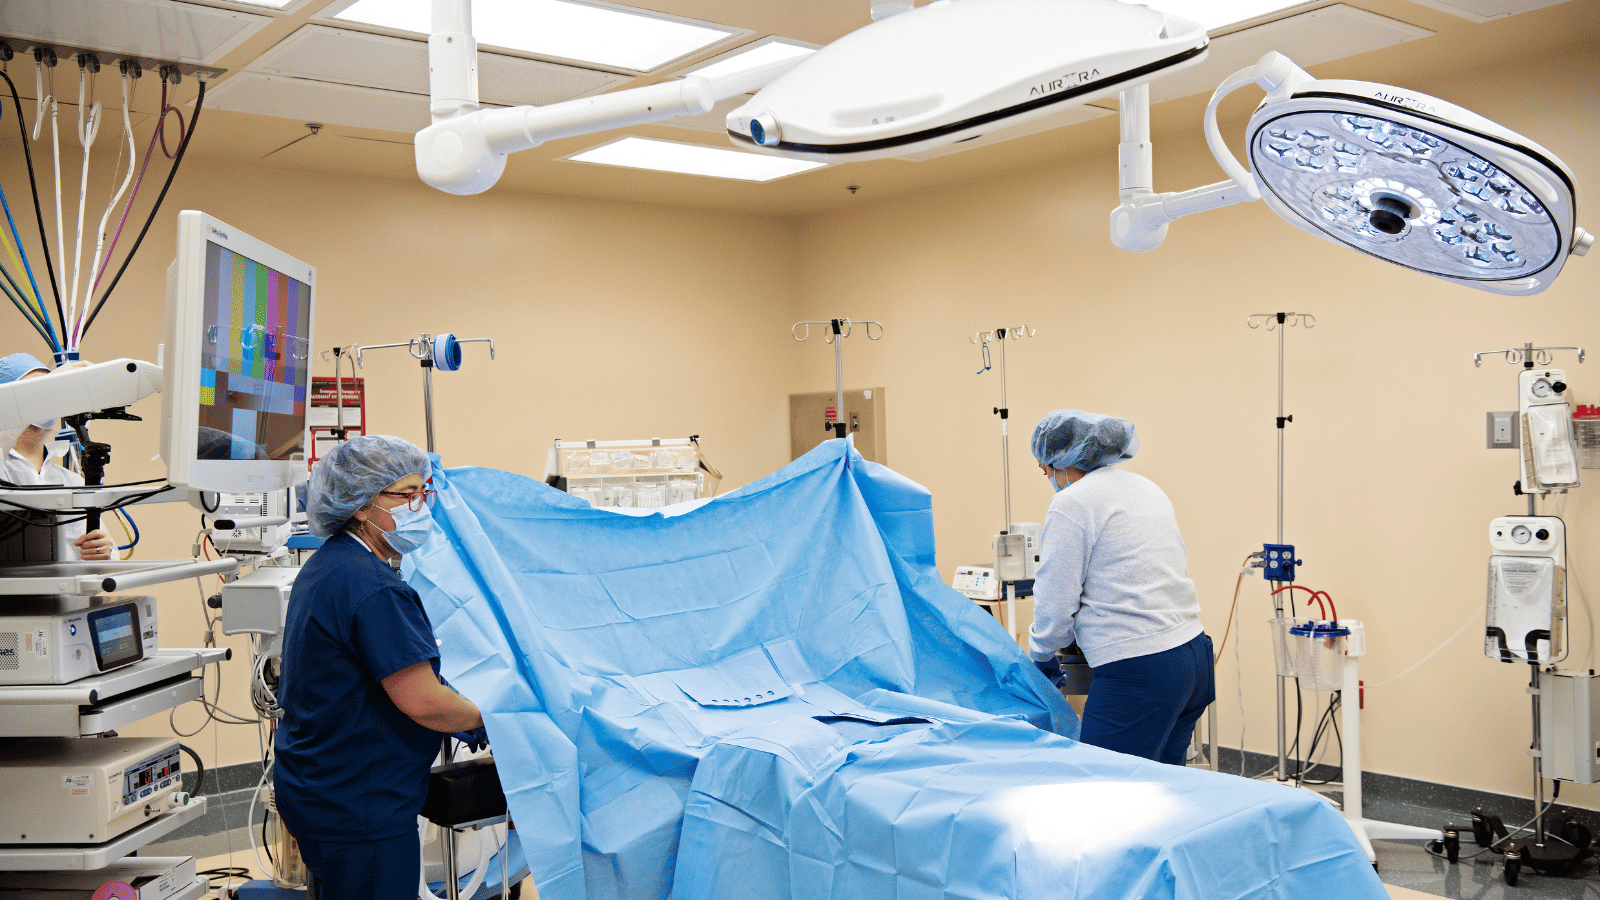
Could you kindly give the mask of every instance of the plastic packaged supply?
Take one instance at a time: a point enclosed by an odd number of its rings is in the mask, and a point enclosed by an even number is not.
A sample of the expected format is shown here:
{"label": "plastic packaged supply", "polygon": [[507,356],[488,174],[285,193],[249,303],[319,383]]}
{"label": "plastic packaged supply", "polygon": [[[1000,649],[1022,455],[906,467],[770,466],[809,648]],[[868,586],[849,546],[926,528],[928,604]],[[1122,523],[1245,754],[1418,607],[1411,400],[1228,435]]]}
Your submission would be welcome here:
{"label": "plastic packaged supply", "polygon": [[598,487],[589,485],[573,486],[569,492],[573,496],[578,497],[593,506],[600,506],[599,499],[600,490]]}
{"label": "plastic packaged supply", "polygon": [[669,469],[674,468],[677,464],[677,456],[671,449],[661,448],[655,450],[651,455],[651,462],[650,467],[656,469]]}
{"label": "plastic packaged supply", "polygon": [[568,474],[583,474],[591,471],[591,454],[584,452],[582,453],[571,453],[568,458]]}
{"label": "plastic packaged supply", "polygon": [[608,488],[612,501],[609,505],[620,508],[630,508],[634,506],[634,489],[628,485],[613,485]]}
{"label": "plastic packaged supply", "polygon": [[668,505],[676,504],[695,500],[698,492],[696,483],[690,479],[675,478],[668,483],[665,500]]}
{"label": "plastic packaged supply", "polygon": [[666,485],[659,483],[638,484],[636,491],[636,507],[642,509],[657,509],[666,505]]}

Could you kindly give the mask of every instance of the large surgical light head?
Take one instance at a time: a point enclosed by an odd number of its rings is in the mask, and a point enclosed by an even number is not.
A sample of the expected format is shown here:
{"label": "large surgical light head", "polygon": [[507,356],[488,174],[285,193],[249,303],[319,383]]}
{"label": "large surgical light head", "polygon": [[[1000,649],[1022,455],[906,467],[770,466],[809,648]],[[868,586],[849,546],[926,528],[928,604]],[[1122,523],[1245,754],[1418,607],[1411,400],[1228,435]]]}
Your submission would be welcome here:
{"label": "large surgical light head", "polygon": [[1250,161],[1268,206],[1297,227],[1368,254],[1431,275],[1502,294],[1532,294],[1544,289],[1556,277],[1570,252],[1584,253],[1592,238],[1575,227],[1575,177],[1553,154],[1531,141],[1473,113],[1435,98],[1372,83],[1307,80],[1295,85],[1286,97],[1269,97],[1253,115],[1247,132]]}
{"label": "large surgical light head", "polygon": [[836,162],[896,156],[966,140],[1110,95],[1125,86],[1202,61],[1208,40],[1202,26],[1145,7],[1102,0],[965,0],[924,5],[877,21],[827,45],[775,79],[726,118],[728,135],[740,147],[819,161]]}
{"label": "large surgical light head", "polygon": [[[1255,66],[1233,75],[1214,94],[1204,122],[1209,144],[1232,181],[1180,194],[1156,194],[1124,177],[1121,206],[1112,214],[1113,241],[1126,250],[1150,250],[1160,243],[1167,222],[1190,213],[1259,197],[1280,216],[1303,230],[1397,265],[1494,293],[1528,296],[1547,288],[1570,255],[1584,255],[1594,238],[1575,224],[1575,178],[1549,150],[1491,121],[1437,98],[1380,84],[1315,79],[1279,54],[1269,53]],[[1252,172],[1245,172],[1223,144],[1215,120],[1217,104],[1228,92],[1254,81],[1269,92],[1251,118],[1246,134]],[[1123,156],[1147,154],[1147,99],[1129,94],[1124,103]]]}

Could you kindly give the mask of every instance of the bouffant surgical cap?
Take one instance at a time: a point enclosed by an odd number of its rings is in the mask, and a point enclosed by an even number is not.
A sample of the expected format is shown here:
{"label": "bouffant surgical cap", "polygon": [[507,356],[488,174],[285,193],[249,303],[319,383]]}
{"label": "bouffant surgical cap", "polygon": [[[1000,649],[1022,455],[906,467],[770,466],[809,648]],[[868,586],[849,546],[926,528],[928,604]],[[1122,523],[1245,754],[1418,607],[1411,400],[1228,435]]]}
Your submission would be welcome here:
{"label": "bouffant surgical cap", "polygon": [[1032,451],[1038,462],[1059,470],[1071,467],[1087,472],[1132,459],[1139,447],[1134,425],[1125,419],[1068,409],[1060,409],[1047,414],[1033,431]]}
{"label": "bouffant surgical cap", "polygon": [[306,495],[306,507],[309,530],[318,537],[328,537],[337,533],[358,509],[370,502],[382,490],[411,474],[420,474],[425,480],[431,476],[431,461],[421,449],[404,439],[385,435],[364,435],[338,445],[313,465]]}
{"label": "bouffant surgical cap", "polygon": [[25,352],[19,352],[0,358],[0,384],[6,384],[17,380],[35,370],[51,371],[49,367],[36,358]]}

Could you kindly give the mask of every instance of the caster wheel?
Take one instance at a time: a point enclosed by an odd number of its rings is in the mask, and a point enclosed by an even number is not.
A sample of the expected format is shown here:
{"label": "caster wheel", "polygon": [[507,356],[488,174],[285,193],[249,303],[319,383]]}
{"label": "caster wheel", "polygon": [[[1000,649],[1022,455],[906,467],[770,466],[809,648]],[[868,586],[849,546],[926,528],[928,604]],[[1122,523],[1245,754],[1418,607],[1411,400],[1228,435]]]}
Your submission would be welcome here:
{"label": "caster wheel", "polygon": [[1517,886],[1521,865],[1520,859],[1514,859],[1508,858],[1505,862],[1505,868],[1504,875],[1505,881],[1508,886]]}
{"label": "caster wheel", "polygon": [[1458,863],[1459,859],[1460,841],[1459,833],[1455,832],[1446,832],[1443,841],[1444,848],[1448,861],[1453,864]]}

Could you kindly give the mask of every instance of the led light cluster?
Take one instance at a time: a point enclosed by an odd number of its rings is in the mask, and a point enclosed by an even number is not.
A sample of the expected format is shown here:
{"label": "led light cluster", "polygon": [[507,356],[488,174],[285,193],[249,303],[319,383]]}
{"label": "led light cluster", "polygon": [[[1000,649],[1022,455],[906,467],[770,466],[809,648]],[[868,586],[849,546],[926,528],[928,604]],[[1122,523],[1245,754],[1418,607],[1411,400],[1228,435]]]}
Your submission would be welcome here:
{"label": "led light cluster", "polygon": [[1286,114],[1256,131],[1250,147],[1257,176],[1278,198],[1319,229],[1345,243],[1423,271],[1455,277],[1516,278],[1545,268],[1558,254],[1560,234],[1544,207],[1521,182],[1489,161],[1437,135],[1375,116],[1318,111]]}

